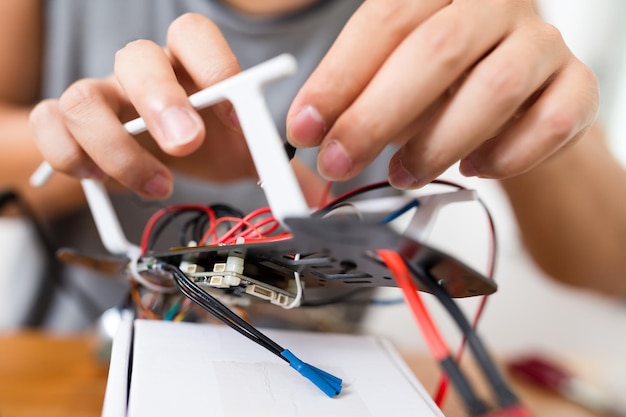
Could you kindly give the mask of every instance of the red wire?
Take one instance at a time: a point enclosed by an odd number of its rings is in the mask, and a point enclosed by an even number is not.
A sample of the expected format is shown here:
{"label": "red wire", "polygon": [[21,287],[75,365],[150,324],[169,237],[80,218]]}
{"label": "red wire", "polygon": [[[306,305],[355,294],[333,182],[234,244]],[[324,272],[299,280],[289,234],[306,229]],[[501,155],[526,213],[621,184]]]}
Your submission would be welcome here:
{"label": "red wire", "polygon": [[[233,240],[236,241],[238,237],[245,238],[252,234],[252,233],[256,233],[256,237],[260,238],[268,235],[277,230],[280,225],[278,221],[275,218],[271,217],[270,218],[266,218],[260,221],[254,225],[255,229],[249,229],[245,230],[234,237]],[[260,234],[255,232],[257,229],[260,233],[262,227],[264,228]]]}
{"label": "red wire", "polygon": [[210,207],[201,205],[189,204],[180,204],[166,207],[160,209],[151,216],[146,225],[143,232],[140,246],[142,254],[146,253],[148,249],[149,240],[155,225],[165,214],[176,211],[185,210],[200,210],[206,212],[209,217],[211,225],[215,222],[215,213]]}
{"label": "red wire", "polygon": [[387,267],[392,273],[398,285],[402,290],[405,298],[424,336],[426,342],[434,357],[440,361],[445,359],[450,356],[450,351],[423,302],[412,279],[403,259],[398,253],[392,250],[380,249],[377,252]]}
{"label": "red wire", "polygon": [[[490,213],[485,207],[489,224],[491,240],[490,245],[488,266],[487,277],[494,280],[495,256],[496,245],[495,240],[495,227],[493,219]],[[438,407],[442,408],[448,391],[449,381],[446,374],[442,373],[437,389],[433,397],[434,401]],[[481,298],[473,319],[472,327],[475,331],[485,308],[488,296],[485,295]],[[467,339],[464,335],[455,356],[455,361],[459,364],[464,353]],[[455,186],[463,189],[463,187],[447,181],[439,181],[438,183]]]}
{"label": "red wire", "polygon": [[240,229],[246,226],[254,228],[251,223],[251,218],[272,212],[269,208],[260,208],[250,213],[242,218],[227,217],[223,217],[217,220],[201,239],[201,244],[207,244],[210,236],[215,233],[218,224],[227,221],[235,222],[235,225],[219,238],[214,239],[212,243],[224,243],[228,240]]}
{"label": "red wire", "polygon": [[[280,224],[271,214],[271,210],[268,206],[253,211],[242,218],[224,217],[217,219],[209,230],[205,234],[201,240],[201,244],[208,244],[207,240],[210,235],[215,233],[217,226],[221,223],[228,221],[236,223],[231,228],[218,238],[214,239],[212,243],[221,244],[231,244],[236,242],[238,238],[243,238],[257,242],[266,242],[282,240],[292,237],[291,233],[284,233],[274,237],[278,239],[271,239],[269,235],[274,232],[279,228]],[[265,215],[270,216],[260,219],[258,218]],[[242,230],[245,226],[247,229]]]}
{"label": "red wire", "polygon": [[[490,229],[491,243],[487,276],[493,280],[495,261],[495,252],[496,248],[495,237],[495,227],[493,219],[488,209],[483,202],[483,206],[486,212]],[[444,372],[441,376],[435,395],[433,397],[436,404],[441,408],[446,397],[448,390],[449,382],[447,377]],[[476,329],[479,321],[483,314],[487,299],[487,296],[483,296],[480,301],[472,323],[472,328]],[[458,189],[467,189],[466,187],[451,181],[440,179],[432,180],[432,184],[439,184],[454,187]],[[455,356],[455,361],[459,363],[465,350],[466,338],[464,335]]]}
{"label": "red wire", "polygon": [[335,198],[325,205],[317,210],[316,213],[323,209],[327,207],[331,207],[336,204],[336,203],[358,195],[368,191],[377,189],[385,186],[389,186],[389,183],[386,181],[380,181],[382,182],[373,183],[354,189],[343,194]]}
{"label": "red wire", "polygon": [[[241,223],[243,223],[254,230],[259,237],[261,234],[254,224],[252,224],[253,219],[254,219],[265,214],[271,214],[271,209],[268,207],[264,207],[255,210],[249,213],[241,219]],[[218,238],[218,243],[232,242],[235,240],[230,237],[243,226],[243,224],[239,225],[236,225],[229,231],[219,239]]]}
{"label": "red wire", "polygon": [[246,226],[258,233],[258,231],[254,225],[247,220],[236,217],[222,217],[217,220],[215,224],[216,226],[224,222],[235,222],[235,225],[231,227],[228,231],[218,238],[214,243],[221,244],[229,243],[233,243],[234,239],[233,236],[241,229]]}
{"label": "red wire", "polygon": [[[449,380],[446,374],[442,372],[439,382],[438,387],[433,398],[437,406],[441,408],[448,392]],[[472,327],[475,330],[484,310],[486,304],[487,296],[482,296],[473,320]],[[455,362],[460,363],[462,357],[466,346],[467,339],[464,335],[455,356]]]}

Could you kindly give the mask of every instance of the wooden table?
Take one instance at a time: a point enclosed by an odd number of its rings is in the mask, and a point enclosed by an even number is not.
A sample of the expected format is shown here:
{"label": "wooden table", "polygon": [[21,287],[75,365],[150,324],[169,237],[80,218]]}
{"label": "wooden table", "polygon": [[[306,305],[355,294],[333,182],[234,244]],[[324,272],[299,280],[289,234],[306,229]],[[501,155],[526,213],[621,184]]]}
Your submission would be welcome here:
{"label": "wooden table", "polygon": [[21,333],[0,335],[0,417],[83,417],[100,416],[102,407],[108,371],[108,363],[96,356],[96,339],[90,335],[54,335],[38,332],[19,332]]}
{"label": "wooden table", "polygon": [[[98,346],[94,337],[88,334],[80,334],[59,336],[40,332],[18,332],[20,333],[0,335],[0,417],[83,417],[100,416],[105,389],[108,370],[108,364],[97,355]],[[598,417],[556,396],[523,384],[515,382],[514,387],[522,399],[534,413],[536,417]],[[439,371],[434,361],[426,355],[404,354],[409,365],[430,393],[435,390],[439,376]],[[447,417],[465,417],[455,396],[452,392],[443,410]]]}

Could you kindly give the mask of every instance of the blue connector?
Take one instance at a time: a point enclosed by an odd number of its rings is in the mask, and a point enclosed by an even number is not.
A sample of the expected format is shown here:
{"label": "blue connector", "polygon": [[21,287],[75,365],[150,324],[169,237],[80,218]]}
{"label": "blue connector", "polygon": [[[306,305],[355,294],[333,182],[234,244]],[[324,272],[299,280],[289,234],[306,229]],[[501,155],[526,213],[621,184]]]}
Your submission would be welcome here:
{"label": "blue connector", "polygon": [[291,352],[286,349],[280,354],[289,361],[290,366],[312,382],[328,396],[332,398],[340,393],[342,389],[342,379],[328,373],[318,368],[303,362],[299,359]]}

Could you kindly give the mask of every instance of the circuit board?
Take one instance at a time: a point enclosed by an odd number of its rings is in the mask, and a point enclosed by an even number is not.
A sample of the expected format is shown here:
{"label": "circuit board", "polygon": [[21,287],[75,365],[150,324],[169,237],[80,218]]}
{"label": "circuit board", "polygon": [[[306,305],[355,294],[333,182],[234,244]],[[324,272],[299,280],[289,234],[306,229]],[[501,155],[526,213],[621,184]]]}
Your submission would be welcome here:
{"label": "circuit board", "polygon": [[[293,272],[298,272],[307,288],[370,287],[392,287],[396,285],[389,272],[376,254],[376,249],[390,249],[395,250],[435,278],[453,297],[464,297],[491,294],[498,288],[494,282],[456,259],[425,244],[399,234],[384,224],[370,224],[347,218],[290,218],[285,221],[294,237],[274,242],[246,243],[232,245],[177,248],[168,252],[152,254],[148,257],[174,264],[185,264],[183,271],[197,282],[205,285],[224,288],[230,285],[224,283],[222,278],[226,275],[241,279],[248,284],[266,285],[280,292],[289,290],[289,283],[293,281]],[[245,258],[243,272],[226,271],[224,265],[229,257]]]}

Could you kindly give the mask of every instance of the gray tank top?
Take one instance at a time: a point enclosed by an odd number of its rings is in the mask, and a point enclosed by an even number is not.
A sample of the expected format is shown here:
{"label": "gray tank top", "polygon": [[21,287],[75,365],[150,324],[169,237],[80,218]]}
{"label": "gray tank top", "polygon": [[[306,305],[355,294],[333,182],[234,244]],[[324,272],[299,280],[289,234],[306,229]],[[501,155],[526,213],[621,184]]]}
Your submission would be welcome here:
{"label": "gray tank top", "polygon": [[[268,86],[265,96],[280,133],[284,136],[286,112],[297,91],[329,48],[347,20],[362,2],[357,0],[320,0],[312,6],[287,15],[268,18],[253,18],[241,15],[216,0],[47,0],[47,29],[43,91],[45,97],[57,97],[75,80],[86,77],[102,77],[112,73],[114,54],[128,42],[137,39],[150,39],[164,45],[166,29],[175,18],[186,12],[195,12],[208,16],[220,27],[244,69],[286,52],[294,55],[298,62],[298,72],[293,76]],[[267,204],[258,185],[251,182],[217,185],[176,175],[174,193],[168,201],[147,203],[132,195],[114,195],[113,201],[128,239],[132,242],[138,242],[147,219],[158,207],[182,202],[205,203],[226,203],[246,212]],[[93,253],[105,253],[89,212],[85,210],[62,218],[53,225],[58,244]],[[63,279],[92,294],[101,309],[117,304],[126,291],[125,285],[81,268],[63,266]],[[85,318],[75,311],[76,307],[60,300],[49,318],[51,327],[72,328],[85,324]],[[386,179],[388,154],[382,157],[357,179],[341,186],[345,190],[360,184]],[[315,167],[316,150],[298,151],[299,157]]]}

